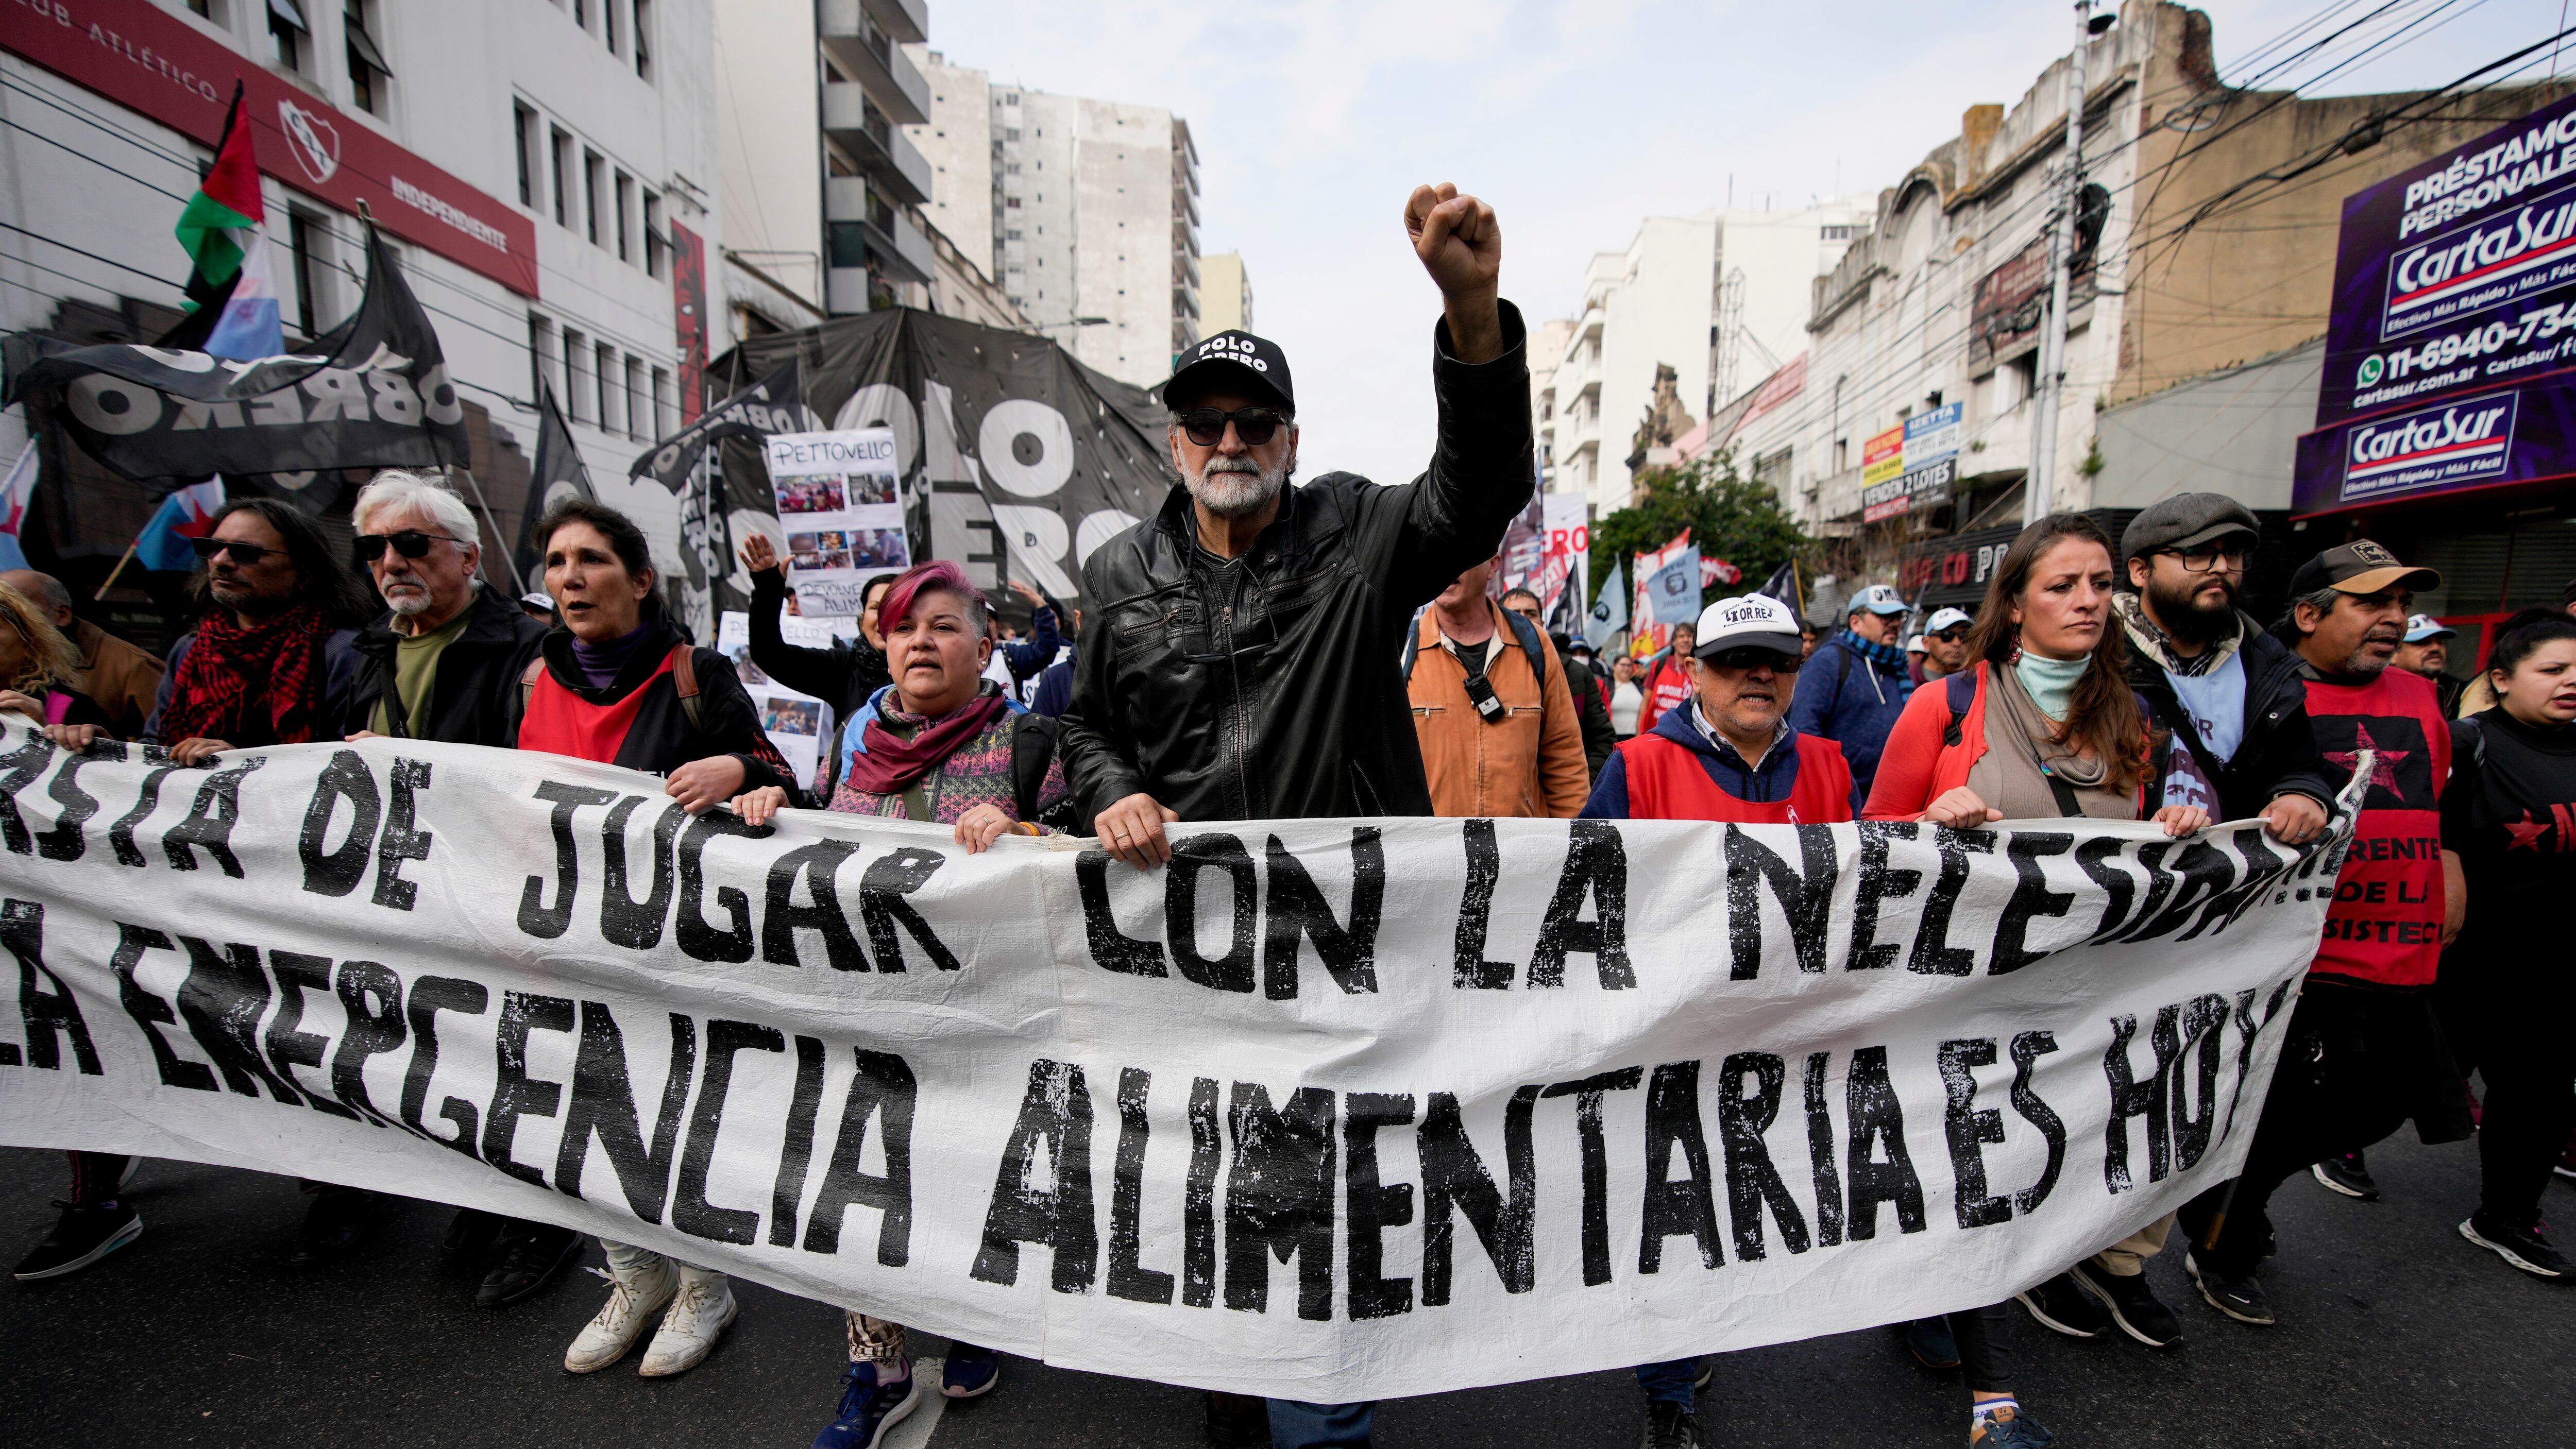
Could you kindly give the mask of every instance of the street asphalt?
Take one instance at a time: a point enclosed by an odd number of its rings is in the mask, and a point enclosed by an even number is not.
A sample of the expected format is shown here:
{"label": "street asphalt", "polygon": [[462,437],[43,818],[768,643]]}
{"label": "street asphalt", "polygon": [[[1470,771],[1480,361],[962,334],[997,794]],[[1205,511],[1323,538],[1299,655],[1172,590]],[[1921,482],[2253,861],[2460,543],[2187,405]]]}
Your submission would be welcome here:
{"label": "street asphalt", "polygon": [[[470,1283],[435,1267],[448,1208],[401,1200],[353,1259],[305,1272],[283,1262],[305,1203],[288,1179],[158,1160],[146,1163],[129,1192],[147,1223],[141,1239],[83,1275],[0,1291],[0,1444],[62,1446],[700,1446],[801,1449],[830,1414],[843,1352],[837,1310],[741,1284],[742,1316],[709,1361],[679,1380],[645,1381],[627,1364],[585,1379],[561,1370],[562,1351],[605,1294],[595,1271],[569,1272],[537,1298],[504,1312],[477,1310]],[[2369,1155],[2387,1199],[2360,1205],[2297,1178],[2274,1199],[2282,1253],[2265,1275],[2281,1324],[2264,1330],[2225,1321],[2196,1298],[2172,1248],[2150,1267],[2157,1290],[2183,1316],[2186,1344],[2159,1354],[2123,1340],[2065,1341],[2014,1310],[2024,1355],[2021,1397],[2067,1449],[2107,1446],[2576,1444],[2576,1289],[2524,1277],[2456,1235],[2476,1190],[2474,1144],[2425,1148],[2405,1138]],[[1883,1329],[1775,1346],[1723,1358],[1700,1409],[1712,1445],[1962,1445],[1966,1396],[1954,1377],[1918,1370]],[[1010,1358],[991,1397],[920,1414],[890,1439],[903,1449],[1014,1446],[1079,1449],[1200,1444],[1198,1394],[1155,1384],[1083,1375]],[[1634,1445],[1641,1401],[1627,1373],[1596,1374],[1392,1401],[1380,1409],[1377,1440],[1385,1449]],[[11,1260],[44,1233],[65,1180],[59,1153],[0,1149],[0,1254]],[[2576,1185],[2557,1181],[2546,1202],[2576,1241]]]}

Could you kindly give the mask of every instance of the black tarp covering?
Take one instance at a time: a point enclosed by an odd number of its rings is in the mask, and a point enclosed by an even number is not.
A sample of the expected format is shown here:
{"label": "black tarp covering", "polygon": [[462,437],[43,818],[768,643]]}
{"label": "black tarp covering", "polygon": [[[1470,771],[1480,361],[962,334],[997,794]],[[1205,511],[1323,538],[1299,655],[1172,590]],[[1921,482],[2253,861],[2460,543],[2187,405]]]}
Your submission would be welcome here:
{"label": "black tarp covering", "polygon": [[[908,309],[888,309],[745,342],[710,365],[714,391],[730,392],[794,359],[802,364],[803,400],[823,430],[885,425],[895,432],[914,556],[954,560],[988,590],[1017,578],[1064,602],[1080,605],[1079,562],[1103,542],[1159,509],[1174,479],[1167,462],[1161,406],[1155,394],[1089,369],[1048,338]],[[774,503],[757,442],[736,438],[718,448],[727,542],[756,514],[775,521]],[[747,576],[729,561],[717,608],[747,608]]]}

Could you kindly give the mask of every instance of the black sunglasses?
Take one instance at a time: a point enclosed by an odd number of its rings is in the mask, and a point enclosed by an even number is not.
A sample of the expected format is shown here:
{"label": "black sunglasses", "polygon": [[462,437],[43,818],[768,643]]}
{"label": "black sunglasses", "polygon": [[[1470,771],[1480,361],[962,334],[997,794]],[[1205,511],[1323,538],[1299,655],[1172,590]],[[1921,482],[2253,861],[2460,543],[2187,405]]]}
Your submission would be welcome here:
{"label": "black sunglasses", "polygon": [[1796,673],[1804,661],[1801,656],[1784,654],[1774,650],[1757,646],[1742,646],[1699,657],[1703,667],[1731,670],[1747,670],[1767,665],[1778,673]]}
{"label": "black sunglasses", "polygon": [[1279,427],[1288,424],[1288,416],[1272,407],[1249,407],[1229,412],[1212,408],[1188,409],[1174,415],[1192,444],[1204,447],[1216,447],[1222,440],[1227,424],[1231,421],[1241,442],[1248,447],[1258,447],[1270,442]]}
{"label": "black sunglasses", "polygon": [[1946,642],[1958,642],[1966,637],[1968,630],[1968,626],[1954,626],[1933,634],[1928,637]]}
{"label": "black sunglasses", "polygon": [[235,563],[245,567],[254,567],[263,559],[271,555],[283,555],[284,550],[251,543],[207,536],[189,538],[188,543],[198,560],[210,562],[221,554],[229,552]]}
{"label": "black sunglasses", "polygon": [[353,549],[356,559],[362,563],[373,563],[382,557],[388,545],[403,558],[416,560],[425,557],[434,541],[466,542],[444,535],[436,535],[413,530],[403,530],[387,535],[358,534],[353,541]]}

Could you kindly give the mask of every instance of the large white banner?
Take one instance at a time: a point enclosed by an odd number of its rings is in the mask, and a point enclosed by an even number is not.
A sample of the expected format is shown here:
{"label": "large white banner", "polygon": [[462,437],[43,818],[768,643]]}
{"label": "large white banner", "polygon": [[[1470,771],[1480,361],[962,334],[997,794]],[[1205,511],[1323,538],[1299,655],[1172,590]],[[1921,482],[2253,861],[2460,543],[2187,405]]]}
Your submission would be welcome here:
{"label": "large white banner", "polygon": [[1429,1392],[1803,1338],[2000,1300],[2225,1180],[2243,1154],[2349,832],[2294,853],[2248,823],[2173,843],[2150,826],[2056,821],[1965,833],[1919,827],[1438,820],[1252,822],[1180,828],[1177,860],[1145,875],[1076,842],[1009,839],[969,857],[940,828],[803,812],[758,830],[723,812],[687,818],[648,776],[554,757],[390,740],[233,752],[209,770],[114,745],[74,758],[12,723],[0,733],[0,991],[0,1142],[165,1156],[316,1177],[557,1222],[1071,1368],[1320,1401]]}

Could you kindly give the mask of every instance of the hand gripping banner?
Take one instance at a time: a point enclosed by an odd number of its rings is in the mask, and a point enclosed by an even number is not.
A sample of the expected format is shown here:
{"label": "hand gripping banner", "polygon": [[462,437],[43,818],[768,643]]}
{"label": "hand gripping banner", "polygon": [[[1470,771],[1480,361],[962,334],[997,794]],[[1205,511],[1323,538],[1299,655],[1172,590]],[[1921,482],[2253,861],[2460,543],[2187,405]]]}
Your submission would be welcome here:
{"label": "hand gripping banner", "polygon": [[2245,1151],[2350,832],[2350,798],[2326,843],[2294,852],[2245,822],[2169,842],[2152,825],[2042,821],[1991,829],[1421,819],[1255,822],[1179,828],[1176,860],[1145,875],[1075,841],[1005,840],[970,857],[940,828],[805,812],[758,830],[725,813],[686,817],[648,776],[556,757],[387,740],[238,752],[189,770],[142,746],[67,754],[13,723],[0,727],[0,950],[0,1142],[188,1159],[342,1182],[560,1223],[1069,1368],[1336,1402],[1459,1388],[1804,1338],[1996,1301],[2121,1238],[2232,1173]]}

